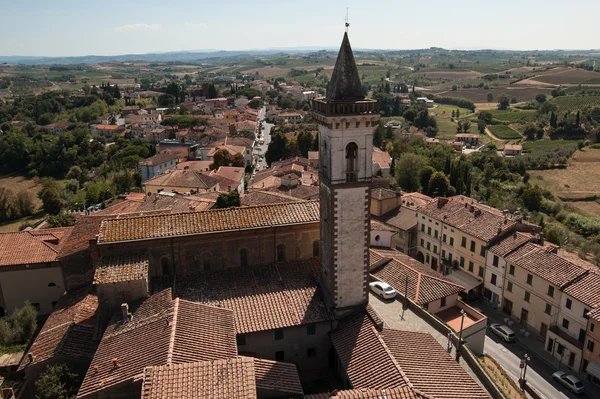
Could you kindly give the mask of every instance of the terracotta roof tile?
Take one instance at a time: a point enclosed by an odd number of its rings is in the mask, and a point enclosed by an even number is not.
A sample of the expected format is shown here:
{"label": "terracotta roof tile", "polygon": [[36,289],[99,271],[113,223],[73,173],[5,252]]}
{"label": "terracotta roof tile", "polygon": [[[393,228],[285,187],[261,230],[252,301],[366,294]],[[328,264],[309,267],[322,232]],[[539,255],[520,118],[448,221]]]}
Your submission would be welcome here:
{"label": "terracotta roof tile", "polygon": [[332,319],[319,294],[314,274],[319,266],[318,258],[309,260],[280,263],[276,266],[269,265],[240,268],[230,268],[226,270],[207,271],[177,279],[176,291],[181,297],[189,300],[233,310],[235,316],[236,332],[240,334],[314,323]]}
{"label": "terracotta roof tile", "polygon": [[409,381],[416,389],[437,399],[450,399],[489,398],[489,396],[438,342],[434,337],[427,333],[397,330],[384,328],[381,335],[386,345],[404,372]]}
{"label": "terracotta roof tile", "polygon": [[145,159],[139,162],[138,165],[144,165],[153,166],[162,164],[170,161],[178,159],[178,155],[174,153],[170,152],[163,152],[155,155],[151,157]]}
{"label": "terracotta roof tile", "polygon": [[143,184],[146,185],[172,187],[180,187],[192,190],[205,190],[210,189],[218,184],[218,180],[206,174],[192,170],[181,170],[175,169],[173,170],[169,170],[163,174],[159,175],[148,180]]}
{"label": "terracotta roof tile", "polygon": [[289,395],[302,395],[303,391],[299,376],[295,365],[291,363],[280,362],[263,359],[254,358],[254,372],[256,380],[256,388],[261,390],[278,392],[278,396]]}
{"label": "terracotta roof tile", "polygon": [[382,188],[377,188],[372,190],[371,195],[371,199],[382,200],[396,198],[402,195],[400,193],[393,190]]}
{"label": "terracotta roof tile", "polygon": [[123,282],[148,279],[149,257],[147,252],[137,252],[115,255],[104,255],[95,271],[93,284],[102,284]]}
{"label": "terracotta roof tile", "polygon": [[158,366],[145,368],[144,372],[142,392],[142,399],[198,399],[202,398],[219,399],[257,399],[253,362],[252,358],[236,357],[235,358],[223,359],[201,362]]}
{"label": "terracotta roof tile", "polygon": [[98,238],[98,243],[106,243],[188,235],[253,228],[265,228],[280,225],[314,223],[319,222],[319,208],[318,201],[275,204],[259,206],[233,208],[196,212],[135,217],[118,219],[108,219],[103,221]]}
{"label": "terracotta roof tile", "polygon": [[367,388],[371,389],[405,387],[410,385],[406,377],[379,335],[375,327],[369,318],[365,314],[354,316],[340,322],[338,328],[330,333],[331,340],[341,363],[345,370],[350,382],[354,388]]}
{"label": "terracotta roof tile", "polygon": [[[225,359],[237,356],[233,314],[228,310],[177,299],[171,300],[171,290],[167,289],[152,296],[141,303],[133,313],[132,321],[122,322],[119,314],[115,316],[106,330],[79,391],[78,398],[87,397],[95,393],[124,382],[130,381],[142,374],[145,367],[218,359]],[[117,360],[117,366],[113,364],[113,359]]]}
{"label": "terracotta roof tile", "polygon": [[259,191],[252,191],[242,196],[241,201],[241,206],[249,206],[271,204],[289,202],[295,202],[300,201],[300,199],[277,192],[263,191],[257,190]]}
{"label": "terracotta roof tile", "polygon": [[600,307],[600,271],[596,269],[591,271],[567,285],[563,290],[564,293],[571,296],[586,305],[592,307]]}
{"label": "terracotta roof tile", "polygon": [[549,249],[533,243],[527,243],[505,257],[507,260],[542,278],[559,287],[561,287],[576,278],[586,273],[587,269],[566,260],[550,251]]}
{"label": "terracotta roof tile", "polygon": [[500,241],[496,243],[490,247],[490,251],[495,254],[499,256],[503,257],[507,255],[520,247],[534,238],[535,237],[530,234],[529,234],[519,232],[509,235]]}
{"label": "terracotta roof tile", "polygon": [[399,230],[398,228],[387,225],[374,219],[371,219],[370,225],[371,227],[371,231],[383,231],[394,232],[398,232]]}
{"label": "terracotta roof tile", "polygon": [[46,229],[16,232],[6,233],[0,233],[0,266],[22,265],[27,264],[56,262],[58,258],[58,254],[65,242],[65,237],[70,234],[72,228],[59,228],[57,229]]}
{"label": "terracotta roof tile", "polygon": [[389,283],[397,292],[404,293],[406,285],[406,279],[408,279],[408,296],[420,305],[428,303],[459,293],[465,289],[463,287],[450,281],[440,274],[414,259],[398,251],[375,250],[371,248],[371,265],[374,266],[379,262],[384,262],[389,258],[388,262],[378,266],[371,273],[376,279]]}
{"label": "terracotta roof tile", "polygon": [[435,399],[433,398],[422,394],[407,386],[403,387],[388,389],[358,389],[337,391],[330,393],[323,393],[303,396],[304,399],[384,399]]}
{"label": "terracotta roof tile", "polygon": [[25,356],[19,366],[20,371],[32,365],[38,364],[54,358],[59,358],[71,360],[91,361],[97,346],[96,334],[99,327],[97,314],[98,302],[96,295],[90,294],[90,289],[87,287],[62,296],[59,300],[54,310],[48,318],[28,351],[33,357],[33,362],[29,362],[28,356]]}

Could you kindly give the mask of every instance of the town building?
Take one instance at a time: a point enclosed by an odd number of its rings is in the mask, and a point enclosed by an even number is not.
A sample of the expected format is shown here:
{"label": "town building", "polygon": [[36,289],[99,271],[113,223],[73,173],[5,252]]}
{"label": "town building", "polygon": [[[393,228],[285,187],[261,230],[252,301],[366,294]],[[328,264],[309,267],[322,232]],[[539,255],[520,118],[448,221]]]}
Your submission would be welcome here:
{"label": "town building", "polygon": [[176,167],[178,155],[174,153],[168,152],[163,152],[150,157],[143,160],[138,163],[138,169],[142,176],[142,181],[144,182],[169,170],[175,169]]}
{"label": "town building", "polygon": [[586,340],[584,344],[582,370],[588,378],[596,387],[600,388],[600,307],[597,307],[588,313],[586,336]]}
{"label": "town building", "polygon": [[47,315],[51,313],[59,299],[65,291],[65,283],[58,256],[66,238],[70,233],[72,228],[56,228],[54,229],[34,230],[10,233],[0,233],[0,314],[5,315],[23,306],[26,302],[30,302],[41,315]]}
{"label": "town building", "polygon": [[219,180],[207,174],[190,170],[183,170],[171,169],[163,173],[148,180],[143,183],[143,188],[145,193],[159,193],[163,191],[182,194],[187,193],[191,194],[220,191]]}
{"label": "town building", "polygon": [[507,157],[514,156],[520,156],[522,153],[523,149],[521,144],[505,144],[504,147],[503,152],[503,156]]}
{"label": "town building", "polygon": [[461,142],[472,145],[477,145],[479,142],[479,138],[480,138],[478,134],[460,133],[455,135],[455,140]]}
{"label": "town building", "polygon": [[373,169],[373,175],[380,175],[384,177],[389,177],[391,170],[392,159],[389,153],[385,151],[383,151],[376,147],[373,147],[372,161]]}

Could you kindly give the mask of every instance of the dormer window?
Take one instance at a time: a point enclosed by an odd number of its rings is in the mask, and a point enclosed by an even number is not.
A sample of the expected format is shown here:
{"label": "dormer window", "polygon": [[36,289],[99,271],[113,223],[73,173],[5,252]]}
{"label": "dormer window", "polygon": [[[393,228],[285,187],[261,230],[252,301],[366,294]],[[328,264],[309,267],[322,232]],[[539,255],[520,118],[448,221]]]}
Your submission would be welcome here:
{"label": "dormer window", "polygon": [[358,146],[354,143],[349,143],[346,147],[346,182],[356,182],[358,177],[357,166],[357,160]]}

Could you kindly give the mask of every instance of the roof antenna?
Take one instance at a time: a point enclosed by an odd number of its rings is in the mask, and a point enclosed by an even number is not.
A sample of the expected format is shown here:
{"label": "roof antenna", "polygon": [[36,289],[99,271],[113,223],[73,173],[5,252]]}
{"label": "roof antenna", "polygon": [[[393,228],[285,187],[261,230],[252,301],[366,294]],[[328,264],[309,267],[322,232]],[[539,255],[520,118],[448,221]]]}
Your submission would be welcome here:
{"label": "roof antenna", "polygon": [[350,25],[348,21],[348,6],[346,9],[345,25],[345,29],[346,33],[348,32],[348,28]]}

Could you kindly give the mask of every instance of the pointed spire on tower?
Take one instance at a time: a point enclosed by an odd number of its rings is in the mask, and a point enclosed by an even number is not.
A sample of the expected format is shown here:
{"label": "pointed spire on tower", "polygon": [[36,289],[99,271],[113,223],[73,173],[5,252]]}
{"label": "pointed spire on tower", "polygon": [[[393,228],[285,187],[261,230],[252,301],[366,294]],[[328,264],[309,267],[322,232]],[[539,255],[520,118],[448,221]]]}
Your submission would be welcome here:
{"label": "pointed spire on tower", "polygon": [[334,101],[352,101],[364,99],[359,73],[356,65],[351,46],[349,41],[347,32],[345,32],[343,39],[337,58],[333,73],[327,87],[327,92],[326,99]]}

